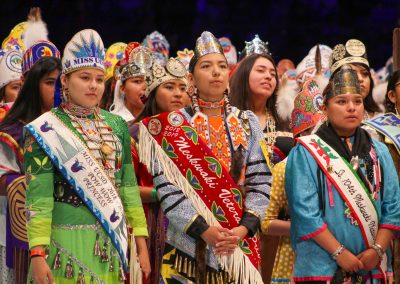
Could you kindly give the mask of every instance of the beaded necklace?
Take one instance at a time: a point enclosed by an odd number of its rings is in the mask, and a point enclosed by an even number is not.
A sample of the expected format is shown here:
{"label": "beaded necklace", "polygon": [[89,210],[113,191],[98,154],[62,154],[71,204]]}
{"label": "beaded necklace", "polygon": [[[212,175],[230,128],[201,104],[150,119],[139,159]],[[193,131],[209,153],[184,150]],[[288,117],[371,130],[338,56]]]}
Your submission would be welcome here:
{"label": "beaded necklace", "polygon": [[[247,149],[247,144],[246,133],[239,118],[233,113],[233,112],[226,92],[222,99],[216,102],[207,102],[198,98],[197,94],[192,94],[192,107],[194,114],[190,122],[192,126],[199,134],[218,158],[220,159],[228,170],[230,169],[231,149],[229,139],[232,143],[232,150],[237,151],[241,145],[245,149]],[[221,109],[221,115],[213,116],[209,116],[203,113],[200,108],[211,109]]]}
{"label": "beaded necklace", "polygon": [[[99,162],[107,174],[111,181],[115,184],[115,180],[114,173],[120,170],[122,163],[122,145],[118,137],[112,133],[112,129],[100,114],[98,108],[86,108],[68,103],[63,103],[61,106],[63,110],[70,118],[73,126],[84,139],[88,148]],[[88,117],[92,115],[92,119]]]}
{"label": "beaded necklace", "polygon": [[276,127],[276,123],[275,120],[266,107],[266,117],[267,115],[266,125],[263,132],[264,132],[264,137],[266,141],[267,147],[268,156],[272,166],[273,166],[272,162],[273,158],[273,148],[275,144],[277,135]]}

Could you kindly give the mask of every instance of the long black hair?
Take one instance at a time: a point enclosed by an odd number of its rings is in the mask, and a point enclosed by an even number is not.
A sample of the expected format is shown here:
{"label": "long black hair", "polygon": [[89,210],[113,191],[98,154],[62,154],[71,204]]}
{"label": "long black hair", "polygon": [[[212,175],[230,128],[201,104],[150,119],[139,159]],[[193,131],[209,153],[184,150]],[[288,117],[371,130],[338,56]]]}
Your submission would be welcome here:
{"label": "long black hair", "polygon": [[396,87],[396,84],[400,82],[400,70],[398,70],[394,72],[393,73],[390,77],[388,84],[385,98],[385,102],[386,112],[391,112],[396,113],[395,104],[389,100],[388,95],[389,91],[394,91]]}
{"label": "long black hair", "polygon": [[242,60],[232,76],[230,80],[230,103],[234,106],[241,110],[253,110],[254,107],[250,88],[249,79],[250,73],[255,63],[258,58],[263,57],[270,61],[273,65],[275,70],[276,87],[272,95],[268,98],[266,107],[270,112],[275,120],[277,125],[279,126],[283,123],[279,117],[276,106],[277,96],[277,92],[279,88],[279,79],[278,74],[276,70],[276,65],[273,59],[270,55],[266,54],[253,54],[248,56]]}
{"label": "long black hair", "polygon": [[374,100],[372,94],[374,87],[374,81],[371,73],[370,68],[363,64],[359,63],[352,63],[363,67],[368,71],[368,75],[370,80],[370,88],[369,93],[365,99],[364,100],[364,106],[366,111],[371,112],[381,112],[380,108]]}
{"label": "long black hair", "polygon": [[12,107],[0,125],[0,129],[19,120],[25,123],[29,123],[41,115],[40,81],[43,77],[57,69],[61,71],[61,63],[60,59],[52,57],[43,57],[38,60],[25,76],[24,83],[18,96]]}

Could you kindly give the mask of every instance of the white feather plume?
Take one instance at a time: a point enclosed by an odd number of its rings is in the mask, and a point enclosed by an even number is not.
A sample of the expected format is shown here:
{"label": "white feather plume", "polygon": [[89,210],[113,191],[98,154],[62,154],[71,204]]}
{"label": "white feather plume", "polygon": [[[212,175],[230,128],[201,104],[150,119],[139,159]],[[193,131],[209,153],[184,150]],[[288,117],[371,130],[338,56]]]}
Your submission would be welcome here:
{"label": "white feather plume", "polygon": [[291,116],[292,111],[294,107],[294,99],[297,94],[297,82],[294,80],[287,80],[284,85],[281,86],[278,91],[277,96],[276,106],[277,112],[279,116],[283,121],[287,123],[290,122]]}
{"label": "white feather plume", "polygon": [[40,40],[48,40],[48,32],[46,24],[42,21],[39,7],[38,10],[32,10],[36,8],[32,8],[29,15],[28,16],[27,26],[24,40],[25,50],[27,50],[34,45],[34,43]]}
{"label": "white feather plume", "polygon": [[317,83],[317,84],[320,90],[321,94],[322,94],[325,88],[328,84],[329,83],[329,79],[324,76],[320,74],[319,74],[317,75],[312,79]]}
{"label": "white feather plume", "polygon": [[372,93],[372,96],[374,100],[378,105],[381,111],[384,112],[385,110],[385,99],[387,88],[388,82],[385,82],[374,86]]}

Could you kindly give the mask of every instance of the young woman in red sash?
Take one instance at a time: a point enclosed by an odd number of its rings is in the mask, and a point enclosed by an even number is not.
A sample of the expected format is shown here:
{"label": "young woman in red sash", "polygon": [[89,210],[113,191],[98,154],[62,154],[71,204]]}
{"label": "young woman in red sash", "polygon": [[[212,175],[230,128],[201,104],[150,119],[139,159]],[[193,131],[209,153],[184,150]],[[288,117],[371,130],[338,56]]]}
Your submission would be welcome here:
{"label": "young woman in red sash", "polygon": [[[140,125],[139,146],[139,157],[152,173],[158,199],[169,221],[166,243],[161,270],[161,279],[163,283],[262,283],[261,277],[258,271],[259,261],[259,243],[256,237],[260,227],[260,221],[268,204],[270,183],[267,178],[270,174],[265,162],[259,142],[263,137],[256,116],[250,111],[241,111],[231,106],[228,97],[228,80],[229,68],[221,46],[217,39],[209,32],[203,32],[196,42],[195,54],[189,65],[190,92],[192,96],[192,107],[143,119]],[[167,65],[169,72],[177,72],[176,68]],[[160,72],[153,72],[152,76],[158,78]]]}
{"label": "young woman in red sash", "polygon": [[[166,64],[169,67],[164,67],[155,62],[150,67],[145,76],[148,85],[144,94],[145,103],[143,111],[137,117],[134,122],[129,128],[131,136],[131,146],[133,162],[135,167],[135,171],[146,216],[149,234],[149,238],[147,243],[151,262],[151,272],[148,284],[158,284],[160,280],[160,269],[165,243],[167,220],[164,215],[157,200],[156,189],[153,184],[153,178],[144,164],[139,161],[138,153],[139,141],[139,123],[142,119],[156,115],[165,112],[169,112],[177,110],[181,108],[185,105],[187,84],[187,72],[184,65],[175,58],[170,58]],[[161,76],[157,77],[152,76],[153,72],[159,72]],[[175,72],[169,72],[173,69],[169,66],[174,66]],[[146,58],[144,53],[141,58]],[[137,60],[135,64],[140,64]]]}
{"label": "young woman in red sash", "polygon": [[324,92],[324,110],[328,121],[320,127],[316,134],[299,138],[297,145],[290,154],[287,162],[285,184],[292,219],[291,228],[291,237],[296,257],[294,272],[294,281],[301,283],[368,283],[386,283],[386,252],[395,231],[400,230],[400,195],[398,177],[388,150],[385,145],[370,138],[366,130],[359,128],[364,114],[364,102],[356,74],[349,66],[346,65],[336,72]]}

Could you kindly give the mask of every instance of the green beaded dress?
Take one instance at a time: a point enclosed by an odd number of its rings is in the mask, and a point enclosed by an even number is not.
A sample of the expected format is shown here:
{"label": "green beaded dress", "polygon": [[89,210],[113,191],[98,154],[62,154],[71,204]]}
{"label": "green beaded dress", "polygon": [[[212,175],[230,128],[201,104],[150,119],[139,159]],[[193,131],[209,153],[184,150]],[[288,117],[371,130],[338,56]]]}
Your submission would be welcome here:
{"label": "green beaded dress", "polygon": [[[68,197],[63,201],[63,192],[57,185],[65,184],[63,177],[58,173],[45,153],[31,136],[27,136],[25,142],[24,166],[29,183],[27,191],[26,206],[28,214],[28,235],[30,248],[40,245],[48,247],[48,256],[47,261],[54,277],[55,283],[121,283],[121,263],[117,252],[108,236],[94,216],[84,204],[79,204],[75,197]],[[133,227],[134,236],[148,236],[146,221],[131,160],[130,145],[130,137],[126,122],[120,117],[102,110],[99,112],[107,125],[111,127],[113,134],[120,140],[122,147],[121,154],[122,162],[114,173],[115,179],[115,184],[124,207],[127,223]],[[60,108],[51,111],[83,141],[86,139],[74,128],[70,117]],[[55,201],[55,196],[61,198],[62,202]],[[87,118],[95,119],[94,114]]]}

